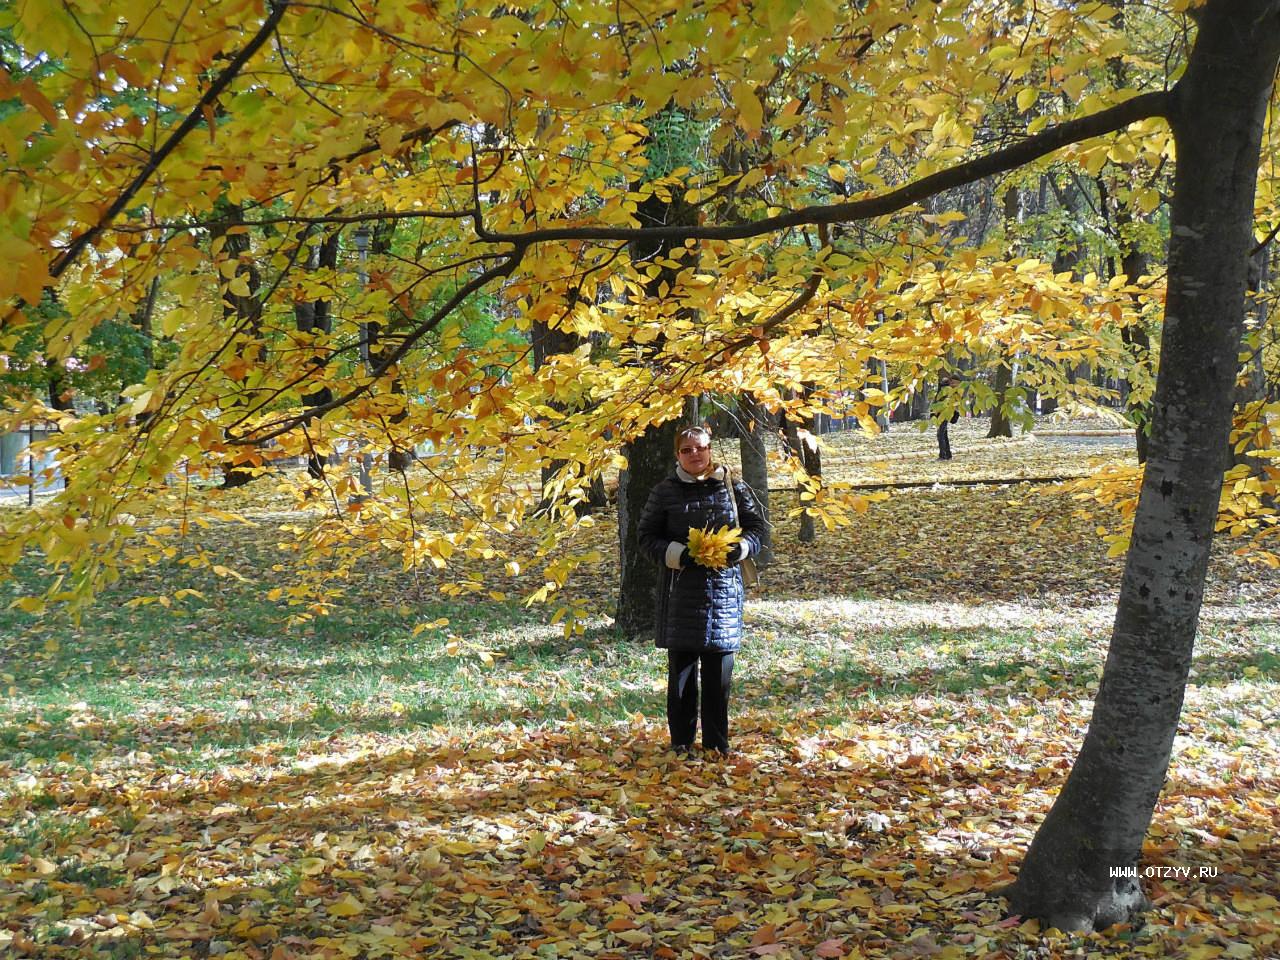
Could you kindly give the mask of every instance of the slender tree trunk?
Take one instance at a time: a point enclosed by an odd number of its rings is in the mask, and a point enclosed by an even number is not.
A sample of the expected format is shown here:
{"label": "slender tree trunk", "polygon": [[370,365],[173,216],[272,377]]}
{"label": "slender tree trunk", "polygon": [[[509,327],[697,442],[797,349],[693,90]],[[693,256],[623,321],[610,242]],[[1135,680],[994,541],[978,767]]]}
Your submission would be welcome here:
{"label": "slender tree trunk", "polygon": [[[1248,429],[1253,421],[1264,415],[1260,408],[1266,399],[1266,375],[1262,353],[1262,336],[1267,320],[1267,303],[1260,294],[1266,282],[1269,247],[1264,246],[1250,258],[1247,281],[1247,311],[1250,331],[1246,340],[1246,357],[1236,385],[1234,400],[1234,427]],[[1257,446],[1253,445],[1237,451],[1230,441],[1227,452],[1227,467],[1246,465],[1253,476],[1263,476],[1268,462],[1257,456]]]}
{"label": "slender tree trunk", "polygon": [[[332,331],[331,305],[327,299],[295,303],[295,321],[299,332],[327,337]],[[308,259],[308,268],[315,270],[336,270],[338,258],[340,231],[335,229],[324,238]],[[332,390],[326,385],[302,397],[303,406],[310,408],[327,403],[332,399]],[[326,456],[313,452],[308,457],[308,474],[314,479],[323,479],[326,462]],[[314,365],[319,370],[327,365],[327,347],[315,353]]]}
{"label": "slender tree trunk", "polygon": [[1100,929],[1132,918],[1148,905],[1137,878],[1112,874],[1136,865],[1167,771],[1189,671],[1222,480],[1222,452],[1230,426],[1232,393],[1237,370],[1262,127],[1280,53],[1280,0],[1211,0],[1196,12],[1201,26],[1186,72],[1175,89],[1170,117],[1178,151],[1169,250],[1169,283],[1148,460],[1123,578],[1109,653],[1085,742],[1063,789],[1033,841],[1008,897],[1012,911],[1066,930]]}
{"label": "slender tree trunk", "polygon": [[134,312],[132,319],[142,339],[143,357],[147,370],[155,369],[154,343],[153,320],[160,287],[159,277],[154,277],[149,285],[147,293]]}
{"label": "slender tree trunk", "polygon": [[743,394],[741,400],[743,426],[740,450],[741,466],[741,479],[751,488],[765,521],[761,550],[756,559],[758,565],[762,568],[773,562],[772,532],[768,485],[769,477],[766,438],[770,419],[766,410],[750,394]]}
{"label": "slender tree trunk", "polygon": [[[812,417],[806,419],[801,423],[784,416],[784,437],[789,455],[799,460],[804,467],[807,475],[811,477],[821,477],[821,464],[820,453],[814,443],[815,424]],[[815,519],[806,512],[801,512],[798,542],[809,543],[815,542],[817,533]],[[802,427],[810,435],[806,438],[801,438],[800,431]],[[809,387],[805,386],[803,393],[807,395]]]}
{"label": "slender tree trunk", "polygon": [[[987,438],[1012,437],[1011,419],[1008,414],[1008,393],[1013,384],[1013,369],[1003,345],[996,347],[1000,352],[992,386],[995,397]],[[1012,254],[1015,248],[1016,228],[1023,218],[1023,204],[1020,189],[1011,185],[1005,193],[1003,206],[1008,250]]]}
{"label": "slender tree trunk", "polygon": [[[1122,250],[1120,269],[1131,284],[1150,272],[1148,257],[1130,236],[1130,229],[1134,221],[1131,209],[1121,204],[1116,211],[1116,234]],[[1125,397],[1125,408],[1135,425],[1135,440],[1139,463],[1145,463],[1149,453],[1149,428],[1151,417],[1151,402],[1135,401],[1131,393]],[[1150,337],[1145,327],[1138,324],[1122,328],[1121,334],[1135,366],[1149,371],[1152,361]]]}
{"label": "slender tree trunk", "polygon": [[[1138,463],[1145,464],[1149,455],[1149,427],[1151,415],[1151,403],[1132,401],[1132,392],[1126,399],[1126,408],[1134,423],[1135,441]],[[1149,365],[1151,361],[1151,347],[1150,338],[1145,328],[1139,325],[1122,328],[1122,340],[1128,348],[1135,364]]]}
{"label": "slender tree trunk", "polygon": [[[391,395],[400,400],[401,408],[388,416],[387,441],[387,465],[390,470],[402,473],[408,470],[413,461],[412,451],[390,427],[401,423],[407,418],[407,400],[403,379],[396,372],[392,377],[389,390]],[[401,335],[400,322],[390,326],[371,321],[368,325],[368,345],[370,368],[380,366],[399,344],[398,339]],[[395,227],[395,220],[378,221],[373,228],[370,246],[370,254],[375,257],[384,257],[391,253]]]}
{"label": "slender tree trunk", "polygon": [[[540,369],[554,356],[572,353],[583,341],[580,336],[557,327],[550,326],[547,322],[539,320],[533,323],[530,333],[532,356],[535,371]],[[561,471],[567,467],[569,462],[563,459],[555,459],[544,464],[541,469],[542,494],[538,509],[544,511],[550,508],[553,502],[549,489],[552,479]],[[564,409],[561,404],[553,402],[549,405],[558,410]]]}
{"label": "slender tree trunk", "polygon": [[[247,228],[242,226],[234,229],[225,229],[214,235],[223,237],[222,256],[236,264],[234,278],[244,278],[248,289],[248,294],[225,293],[222,306],[227,325],[239,328],[242,358],[251,365],[261,358],[261,315],[262,307],[259,297],[261,275],[251,255],[251,242]],[[233,464],[223,465],[223,489],[237,488],[252,481],[256,475],[252,470]],[[241,206],[228,204],[227,208],[237,221],[243,217]],[[257,447],[243,448],[245,457],[252,459],[257,457]]]}

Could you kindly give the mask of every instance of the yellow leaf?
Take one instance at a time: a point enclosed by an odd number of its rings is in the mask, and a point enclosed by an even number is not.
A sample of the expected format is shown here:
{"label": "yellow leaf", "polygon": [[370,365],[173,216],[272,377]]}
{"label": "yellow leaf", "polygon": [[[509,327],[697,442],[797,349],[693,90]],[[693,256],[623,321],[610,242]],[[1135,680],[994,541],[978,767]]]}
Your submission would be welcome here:
{"label": "yellow leaf", "polygon": [[1089,81],[1088,74],[1081,72],[1068,77],[1063,83],[1063,89],[1072,100],[1079,100],[1080,96]]}
{"label": "yellow leaf", "polygon": [[688,549],[695,560],[701,565],[715,569],[727,567],[729,551],[740,541],[741,529],[724,526],[716,529],[691,529],[689,535]]}
{"label": "yellow leaf", "polygon": [[758,131],[761,127],[763,122],[763,107],[758,98],[752,85],[744,81],[735,85],[732,92],[734,102],[738,112],[739,125],[748,132]]}
{"label": "yellow leaf", "polygon": [[364,912],[364,905],[349,892],[333,904],[327,907],[327,911],[330,915],[338,917],[351,917],[356,916]]}
{"label": "yellow leaf", "polygon": [[1232,907],[1237,911],[1243,913],[1253,913],[1268,910],[1274,910],[1280,903],[1274,896],[1268,894],[1250,895],[1237,891],[1232,897]]}
{"label": "yellow leaf", "polygon": [[1026,87],[1019,92],[1016,99],[1017,106],[1020,111],[1025,111],[1035,104],[1038,98],[1039,92],[1036,88]]}

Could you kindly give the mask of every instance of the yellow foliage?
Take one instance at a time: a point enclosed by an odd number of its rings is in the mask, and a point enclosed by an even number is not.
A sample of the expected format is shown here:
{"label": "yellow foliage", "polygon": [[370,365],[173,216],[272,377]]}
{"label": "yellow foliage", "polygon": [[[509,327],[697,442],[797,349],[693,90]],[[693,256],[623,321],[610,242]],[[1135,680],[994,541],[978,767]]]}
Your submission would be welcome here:
{"label": "yellow foliage", "polygon": [[727,566],[729,553],[741,539],[741,528],[723,526],[716,528],[691,529],[689,535],[688,548],[695,561],[703,566],[715,569],[721,569]]}
{"label": "yellow foliage", "polygon": [[[874,220],[874,250],[811,227],[639,249],[610,234],[636,227],[656,203],[687,199],[691,224],[735,223],[902,186],[972,153],[993,116],[1002,128],[1013,109],[1043,112],[1029,123],[1078,117],[1129,92],[1101,88],[1092,64],[1136,58],[1125,26],[1108,6],[1009,19],[1000,4],[767,4],[749,18],[724,5],[602,4],[517,4],[495,17],[467,4],[380,0],[376,18],[356,19],[328,7],[234,2],[194,11],[180,0],[156,0],[146,20],[122,18],[98,0],[19,4],[12,27],[17,47],[40,52],[59,68],[22,77],[0,70],[0,151],[11,174],[0,189],[1,358],[25,341],[45,343],[45,360],[75,360],[101,325],[148,314],[163,342],[154,369],[109,394],[116,409],[83,414],[31,404],[0,413],[0,433],[33,416],[59,421],[55,452],[69,488],[6,527],[3,561],[36,547],[88,597],[127,570],[184,554],[183,537],[211,509],[236,517],[238,492],[203,497],[233,469],[260,477],[294,458],[332,459],[322,481],[295,470],[282,476],[307,520],[276,532],[280,550],[307,563],[311,580],[278,593],[305,616],[326,610],[360,558],[393,550],[408,570],[447,570],[461,558],[484,558],[494,574],[536,571],[539,600],[557,595],[578,562],[576,506],[635,436],[680,415],[686,396],[751,393],[770,411],[856,417],[872,430],[876,413],[906,400],[960,355],[976,364],[965,400],[986,401],[984,372],[1014,353],[1029,384],[1083,403],[1105,399],[1089,379],[1065,375],[1080,362],[1124,373],[1139,399],[1150,379],[1133,365],[1120,331],[1159,313],[1161,282],[1055,275],[1051,264],[959,239],[956,211],[912,208]],[[1152,122],[1067,150],[1066,162],[1096,173],[1117,160],[1157,170],[1170,149],[1167,124]],[[829,527],[842,525],[867,502],[829,486],[805,491],[804,508]],[[529,345],[543,331],[568,342],[534,368]],[[537,556],[513,556],[507,539],[518,529],[539,540]],[[302,328],[301,305],[324,303],[330,323]],[[246,65],[216,96],[207,93],[240,52]],[[471,577],[443,586],[461,596],[491,587]],[[867,372],[883,362],[895,373],[887,391]],[[85,238],[83,256],[68,265],[62,259],[74,239]],[[66,313],[37,311],[48,287]],[[116,521],[124,509],[146,520],[136,531]],[[510,240],[542,229],[558,232],[536,243]],[[855,37],[873,40],[850,66]],[[540,473],[564,464],[543,490]],[[1138,209],[1159,198],[1145,186]]]}

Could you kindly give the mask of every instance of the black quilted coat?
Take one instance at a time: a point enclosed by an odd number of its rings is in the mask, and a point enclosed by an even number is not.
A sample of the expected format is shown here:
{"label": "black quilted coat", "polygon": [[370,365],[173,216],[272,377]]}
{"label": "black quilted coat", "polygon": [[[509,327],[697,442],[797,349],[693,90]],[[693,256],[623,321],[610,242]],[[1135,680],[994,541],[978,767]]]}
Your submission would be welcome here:
{"label": "black quilted coat", "polygon": [[[680,569],[675,569],[681,547],[688,542],[690,529],[735,525],[723,468],[718,468],[710,479],[697,480],[677,467],[676,474],[663,480],[653,488],[639,520],[639,541],[642,550],[664,567],[658,588],[656,646],[678,651],[736,651],[742,642],[744,586],[737,563],[716,571],[688,559]],[[734,480],[740,529],[750,555],[760,551],[764,520],[747,484]]]}

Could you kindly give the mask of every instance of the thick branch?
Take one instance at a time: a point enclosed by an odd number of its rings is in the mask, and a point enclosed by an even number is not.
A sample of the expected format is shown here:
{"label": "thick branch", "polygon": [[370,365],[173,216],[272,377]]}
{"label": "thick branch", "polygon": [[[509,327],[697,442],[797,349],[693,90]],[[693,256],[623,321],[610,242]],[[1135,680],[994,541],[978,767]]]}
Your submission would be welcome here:
{"label": "thick branch", "polygon": [[1171,99],[1169,91],[1157,91],[1139,95],[1097,114],[1061,123],[1011,146],[933,174],[885,194],[832,205],[816,205],[754,221],[710,226],[671,226],[640,228],[593,226],[552,228],[516,233],[493,233],[476,224],[480,240],[499,243],[529,244],[559,241],[631,241],[643,239],[657,241],[742,239],[802,226],[862,221],[892,213],[944,191],[1021,167],[1071,144],[1115,132],[1141,120],[1168,115]]}

